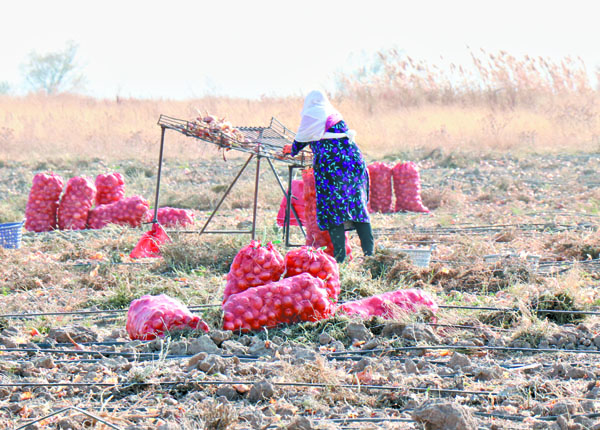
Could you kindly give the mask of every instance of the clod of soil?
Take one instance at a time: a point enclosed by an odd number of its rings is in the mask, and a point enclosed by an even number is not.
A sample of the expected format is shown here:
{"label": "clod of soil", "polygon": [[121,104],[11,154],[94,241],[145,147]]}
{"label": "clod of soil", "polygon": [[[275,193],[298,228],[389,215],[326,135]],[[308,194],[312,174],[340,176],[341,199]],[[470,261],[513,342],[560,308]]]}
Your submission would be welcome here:
{"label": "clod of soil", "polygon": [[412,415],[413,419],[423,424],[426,430],[473,430],[477,429],[477,421],[471,411],[465,407],[459,404],[450,402],[444,403],[427,403],[414,410]]}

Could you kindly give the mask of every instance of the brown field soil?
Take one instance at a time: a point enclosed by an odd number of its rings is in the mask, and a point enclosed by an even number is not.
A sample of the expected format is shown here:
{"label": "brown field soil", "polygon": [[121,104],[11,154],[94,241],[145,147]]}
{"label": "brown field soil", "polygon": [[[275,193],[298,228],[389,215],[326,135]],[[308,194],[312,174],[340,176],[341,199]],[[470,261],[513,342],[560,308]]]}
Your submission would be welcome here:
{"label": "brown field soil", "polygon": [[[400,288],[421,288],[434,295],[441,308],[437,314],[419,312],[388,321],[378,318],[366,321],[340,316],[316,323],[305,323],[247,334],[221,331],[220,303],[230,262],[249,237],[172,233],[173,242],[163,247],[164,259],[132,262],[127,256],[145,229],[109,227],[99,231],[26,233],[20,250],[0,249],[0,428],[42,428],[140,429],[241,429],[270,428],[523,429],[530,428],[577,429],[600,428],[597,355],[600,351],[599,278],[600,155],[593,153],[463,156],[441,151],[428,151],[413,160],[420,164],[424,203],[433,209],[431,214],[397,213],[371,215],[378,248],[375,257],[363,258],[355,234],[349,235],[355,259],[340,266],[342,302]],[[32,176],[39,171],[53,171],[65,177],[119,171],[125,175],[126,195],[140,194],[153,201],[156,176],[154,159],[68,160],[50,157],[25,161],[4,161],[0,166],[0,222],[22,220]],[[239,158],[183,161],[176,157],[166,157],[160,204],[195,210],[198,230],[243,161]],[[193,308],[211,326],[211,333],[177,332],[154,342],[129,341],[125,328],[126,309],[134,298],[161,292],[180,299],[189,306],[216,305]],[[281,196],[267,166],[262,166],[257,237],[265,241],[281,239],[281,229],[274,223]],[[214,227],[246,226],[251,217],[254,170],[244,176],[215,219]],[[417,267],[391,249],[434,246],[428,268]],[[300,231],[293,229],[293,242],[302,242]],[[287,167],[277,166],[284,178]],[[505,255],[491,262],[490,255]],[[26,317],[25,313],[51,313]],[[401,158],[388,156],[390,164]]]}

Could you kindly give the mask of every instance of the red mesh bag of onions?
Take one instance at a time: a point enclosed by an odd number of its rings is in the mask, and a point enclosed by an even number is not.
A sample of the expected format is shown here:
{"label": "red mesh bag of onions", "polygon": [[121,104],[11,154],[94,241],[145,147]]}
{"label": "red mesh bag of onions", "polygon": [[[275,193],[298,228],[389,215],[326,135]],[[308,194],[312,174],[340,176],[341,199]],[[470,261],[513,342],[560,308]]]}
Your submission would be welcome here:
{"label": "red mesh bag of onions", "polygon": [[132,227],[138,227],[142,222],[150,205],[147,200],[140,196],[131,196],[110,204],[101,205],[94,208],[89,212],[88,223],[89,227],[93,229],[99,229],[109,224],[128,225]]}
{"label": "red mesh bag of onions", "polygon": [[228,330],[240,330],[244,332],[252,330],[258,330],[264,327],[274,327],[280,324],[304,321],[315,321],[328,318],[333,315],[335,306],[329,301],[327,291],[322,280],[307,273],[303,273],[298,275],[264,285],[248,289],[240,293],[231,296],[223,305],[223,329]]}
{"label": "red mesh bag of onions", "polygon": [[428,208],[423,205],[421,198],[421,184],[419,170],[417,166],[414,162],[407,162],[405,163],[398,163],[392,170],[394,190],[396,199],[395,206],[395,212],[403,211],[420,212],[430,212]]}
{"label": "red mesh bag of onions", "polygon": [[69,179],[65,187],[58,209],[58,225],[60,230],[81,230],[86,229],[89,212],[93,205],[96,194],[96,187],[90,180],[84,177],[74,177]]}
{"label": "red mesh bag of onions", "polygon": [[371,212],[376,212],[387,213],[392,211],[392,167],[382,162],[375,162],[368,166],[369,176],[369,182],[370,186],[369,191],[369,206]]}
{"label": "red mesh bag of onions", "polygon": [[336,303],[340,290],[340,282],[338,265],[334,258],[327,254],[321,249],[315,249],[308,246],[304,246],[290,251],[285,255],[284,262],[285,271],[284,277],[291,277],[303,273],[307,273],[324,281],[328,296],[332,302]]}
{"label": "red mesh bag of onions", "polygon": [[184,329],[198,329],[206,332],[210,331],[208,325],[198,316],[192,314],[186,306],[177,299],[162,294],[157,296],[145,295],[138,299],[133,300],[130,305],[127,315],[126,329],[129,336],[132,340],[138,339],[143,340],[151,340],[164,335],[165,332]]}
{"label": "red mesh bag of onions", "polygon": [[252,240],[249,244],[243,247],[234,258],[227,276],[227,282],[224,293],[223,300],[224,304],[231,295],[237,294],[247,289],[259,286],[279,280],[284,271],[284,257],[276,250],[271,242],[263,246],[260,241]]}
{"label": "red mesh bag of onions", "polygon": [[[292,205],[296,212],[303,226],[305,225],[304,189],[303,181],[299,180],[292,180]],[[277,216],[277,223],[280,227],[284,225],[287,202],[287,198],[283,197]],[[294,215],[293,211],[290,211],[290,225],[297,226],[298,223]]]}
{"label": "red mesh bag of onions", "polygon": [[437,311],[438,307],[433,297],[428,293],[422,290],[414,289],[404,289],[380,294],[358,300],[345,303],[338,307],[338,311],[348,314],[357,315],[365,319],[375,316],[391,319],[398,318],[400,312],[415,312],[421,307],[429,308],[434,315]]}
{"label": "red mesh bag of onions", "polygon": [[113,173],[101,174],[96,177],[95,184],[97,192],[96,197],[96,205],[109,204],[121,200],[124,196],[125,192],[124,187],[124,177],[119,173],[115,172]]}
{"label": "red mesh bag of onions", "polygon": [[[183,209],[168,207],[160,207],[157,212],[157,217],[158,223],[167,228],[187,227],[193,225],[195,221],[195,215],[193,211],[188,209]],[[153,219],[154,211],[149,209],[144,218],[146,222],[151,222]]]}
{"label": "red mesh bag of onions", "polygon": [[57,228],[57,213],[60,197],[64,183],[63,179],[59,176],[52,173],[39,173],[34,176],[32,186],[28,198],[25,214],[26,218],[25,227],[28,231],[39,232],[50,231]]}

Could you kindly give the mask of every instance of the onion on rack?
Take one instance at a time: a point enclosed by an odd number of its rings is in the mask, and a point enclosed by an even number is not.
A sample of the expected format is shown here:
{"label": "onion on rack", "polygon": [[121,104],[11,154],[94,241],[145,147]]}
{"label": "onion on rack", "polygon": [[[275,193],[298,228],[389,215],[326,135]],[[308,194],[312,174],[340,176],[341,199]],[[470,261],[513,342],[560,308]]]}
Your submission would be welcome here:
{"label": "onion on rack", "polygon": [[224,118],[220,118],[207,112],[203,114],[198,110],[199,116],[188,123],[188,131],[192,134],[202,139],[228,147],[239,146],[243,144],[249,143],[243,133],[232,125],[229,121]]}

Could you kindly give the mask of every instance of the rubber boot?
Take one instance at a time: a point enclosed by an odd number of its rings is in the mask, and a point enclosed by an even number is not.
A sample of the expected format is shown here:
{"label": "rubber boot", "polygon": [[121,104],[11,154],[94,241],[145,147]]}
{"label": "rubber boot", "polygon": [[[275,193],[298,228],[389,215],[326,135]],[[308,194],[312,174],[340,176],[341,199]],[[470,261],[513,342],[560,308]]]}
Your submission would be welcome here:
{"label": "rubber boot", "polygon": [[346,255],[346,251],[345,246],[346,245],[344,224],[342,224],[337,226],[333,227],[328,230],[330,235],[333,246],[334,252],[334,257],[339,265],[344,261]]}
{"label": "rubber boot", "polygon": [[370,223],[355,222],[354,224],[361,243],[361,247],[365,256],[372,256],[374,251],[374,239],[372,229]]}

